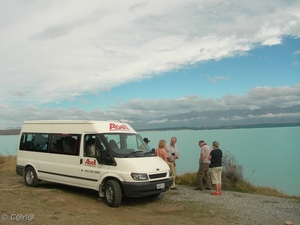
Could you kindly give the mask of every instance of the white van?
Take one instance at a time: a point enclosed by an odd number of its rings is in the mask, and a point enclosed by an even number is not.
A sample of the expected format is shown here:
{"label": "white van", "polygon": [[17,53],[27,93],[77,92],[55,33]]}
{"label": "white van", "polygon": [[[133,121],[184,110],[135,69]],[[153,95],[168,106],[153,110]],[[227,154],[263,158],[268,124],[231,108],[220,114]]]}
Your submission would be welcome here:
{"label": "white van", "polygon": [[143,140],[131,126],[125,123],[110,121],[88,121],[84,120],[78,121],[72,120],[58,121],[24,121],[21,131],[17,156],[16,174],[23,176],[26,186],[37,186],[39,182],[43,180],[97,190],[100,197],[105,197],[105,201],[109,206],[116,207],[121,204],[122,196],[132,197],[151,196],[158,196],[160,193],[168,190],[172,182],[171,172],[167,163],[159,157],[154,156],[150,148],[145,144]]}

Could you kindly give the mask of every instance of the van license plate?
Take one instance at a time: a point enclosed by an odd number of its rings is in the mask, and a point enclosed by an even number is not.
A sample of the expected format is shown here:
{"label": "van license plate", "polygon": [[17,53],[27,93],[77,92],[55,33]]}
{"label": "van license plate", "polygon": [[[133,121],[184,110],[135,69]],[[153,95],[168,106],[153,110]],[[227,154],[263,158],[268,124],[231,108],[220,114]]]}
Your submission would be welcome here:
{"label": "van license plate", "polygon": [[161,184],[157,184],[157,189],[164,189],[165,188],[165,184],[163,183],[159,183]]}

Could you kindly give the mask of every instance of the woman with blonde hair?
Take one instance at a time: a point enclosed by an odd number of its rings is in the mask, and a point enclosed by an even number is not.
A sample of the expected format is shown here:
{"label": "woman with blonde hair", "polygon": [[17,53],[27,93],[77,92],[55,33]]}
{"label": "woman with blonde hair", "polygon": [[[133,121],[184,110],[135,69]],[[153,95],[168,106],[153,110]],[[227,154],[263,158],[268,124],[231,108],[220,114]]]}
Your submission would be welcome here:
{"label": "woman with blonde hair", "polygon": [[160,157],[161,158],[166,162],[167,162],[167,160],[169,157],[165,149],[166,143],[166,141],[164,140],[160,140],[158,144],[158,148],[156,149],[155,150],[155,155]]}

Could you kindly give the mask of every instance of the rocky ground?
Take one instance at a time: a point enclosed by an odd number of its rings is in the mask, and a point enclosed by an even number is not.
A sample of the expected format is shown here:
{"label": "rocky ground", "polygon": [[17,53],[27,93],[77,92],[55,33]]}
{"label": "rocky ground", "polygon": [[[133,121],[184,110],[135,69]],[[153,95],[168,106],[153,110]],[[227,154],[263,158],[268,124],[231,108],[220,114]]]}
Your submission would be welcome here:
{"label": "rocky ground", "polygon": [[[212,207],[211,211],[212,215],[217,214],[224,218],[228,217],[232,218],[236,218],[235,224],[284,224],[287,222],[291,222],[295,225],[300,225],[300,204],[296,200],[284,198],[273,197],[262,195],[241,193],[228,191],[223,191],[221,196],[214,196],[210,194],[210,191],[196,191],[189,187],[183,186],[179,186],[178,194],[168,193],[168,199],[176,204],[183,200],[194,201],[203,204],[215,204],[216,206],[215,211]],[[224,210],[224,214],[222,216],[222,209]]]}

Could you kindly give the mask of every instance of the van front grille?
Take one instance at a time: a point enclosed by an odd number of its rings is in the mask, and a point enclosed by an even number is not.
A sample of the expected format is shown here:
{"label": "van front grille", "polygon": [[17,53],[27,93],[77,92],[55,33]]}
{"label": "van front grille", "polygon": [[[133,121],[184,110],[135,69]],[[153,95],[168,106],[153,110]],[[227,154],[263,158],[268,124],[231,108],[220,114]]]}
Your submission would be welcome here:
{"label": "van front grille", "polygon": [[149,178],[152,179],[160,178],[168,176],[167,175],[167,173],[161,173],[159,174],[153,174],[149,175]]}

